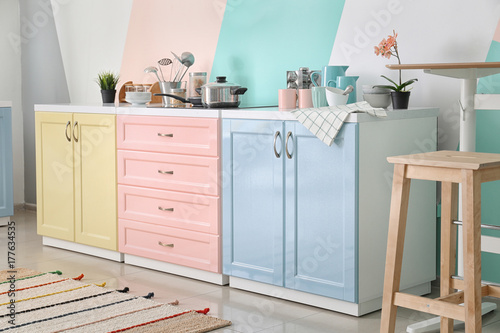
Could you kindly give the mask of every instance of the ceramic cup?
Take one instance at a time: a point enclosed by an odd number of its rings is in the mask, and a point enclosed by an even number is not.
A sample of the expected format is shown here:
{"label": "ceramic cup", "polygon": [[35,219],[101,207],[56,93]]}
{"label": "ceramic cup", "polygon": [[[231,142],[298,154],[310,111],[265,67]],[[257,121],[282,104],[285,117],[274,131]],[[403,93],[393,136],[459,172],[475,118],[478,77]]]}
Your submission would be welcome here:
{"label": "ceramic cup", "polygon": [[312,90],[310,89],[299,89],[298,92],[298,100],[299,108],[311,108],[313,107],[312,96]]}
{"label": "ceramic cup", "polygon": [[315,108],[328,106],[327,100],[326,97],[326,87],[312,87],[311,92],[312,90],[312,97],[313,107],[315,107]]}
{"label": "ceramic cup", "polygon": [[279,109],[282,110],[289,110],[296,109],[297,105],[297,98],[296,89],[279,89]]}

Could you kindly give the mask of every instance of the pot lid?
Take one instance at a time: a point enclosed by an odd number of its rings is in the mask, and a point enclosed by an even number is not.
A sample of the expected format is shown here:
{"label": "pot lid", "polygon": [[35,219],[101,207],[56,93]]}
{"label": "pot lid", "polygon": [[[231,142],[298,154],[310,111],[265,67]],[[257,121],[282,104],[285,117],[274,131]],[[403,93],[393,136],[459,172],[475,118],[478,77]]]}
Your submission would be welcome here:
{"label": "pot lid", "polygon": [[226,77],[227,76],[217,76],[215,82],[211,82],[204,85],[201,87],[212,88],[216,88],[221,87],[219,88],[227,87],[231,88],[232,87],[240,87],[240,85],[233,83],[231,83],[227,82]]}

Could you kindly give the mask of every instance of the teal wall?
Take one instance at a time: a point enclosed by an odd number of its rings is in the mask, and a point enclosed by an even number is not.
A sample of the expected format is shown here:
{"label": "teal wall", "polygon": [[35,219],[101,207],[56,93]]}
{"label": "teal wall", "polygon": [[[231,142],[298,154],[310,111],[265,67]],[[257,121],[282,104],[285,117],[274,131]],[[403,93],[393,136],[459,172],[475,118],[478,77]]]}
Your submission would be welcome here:
{"label": "teal wall", "polygon": [[[476,150],[480,152],[500,153],[500,110],[477,110],[476,129]],[[484,224],[500,225],[500,181],[496,181],[482,184],[481,198],[482,202],[481,217]],[[483,280],[500,283],[500,254],[482,253],[482,265],[483,269],[482,276]],[[479,79],[477,93],[500,94],[500,74]],[[493,40],[486,58],[486,62],[500,61],[500,43]],[[482,234],[491,236],[500,237],[500,231],[482,230]]]}
{"label": "teal wall", "polygon": [[228,1],[224,15],[210,78],[212,83],[216,76],[227,76],[227,81],[247,87],[241,106],[255,106],[278,105],[278,89],[286,88],[286,71],[306,67],[318,70],[329,63],[335,38],[344,6],[344,0],[317,0],[313,1],[293,0],[254,0],[250,1]]}

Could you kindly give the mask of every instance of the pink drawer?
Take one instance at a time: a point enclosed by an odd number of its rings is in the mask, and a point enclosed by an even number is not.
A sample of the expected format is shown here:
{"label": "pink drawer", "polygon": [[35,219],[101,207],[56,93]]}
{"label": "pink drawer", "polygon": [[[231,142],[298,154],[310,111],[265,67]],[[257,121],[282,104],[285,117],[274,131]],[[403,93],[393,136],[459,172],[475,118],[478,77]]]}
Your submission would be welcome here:
{"label": "pink drawer", "polygon": [[117,153],[117,161],[118,183],[122,184],[186,192],[202,195],[210,195],[219,196],[218,179],[218,158],[168,154],[119,150]]}
{"label": "pink drawer", "polygon": [[118,214],[119,218],[152,223],[160,225],[219,235],[219,197],[203,196],[170,191],[119,185],[118,188]]}
{"label": "pink drawer", "polygon": [[195,118],[175,117],[119,115],[117,118],[117,148],[122,149],[161,152],[178,154],[208,156],[217,157],[219,153],[218,134],[218,119],[206,118]]}
{"label": "pink drawer", "polygon": [[150,224],[119,219],[119,251],[125,253],[162,261],[195,268],[213,272],[220,273],[220,254],[219,237],[211,235]]}

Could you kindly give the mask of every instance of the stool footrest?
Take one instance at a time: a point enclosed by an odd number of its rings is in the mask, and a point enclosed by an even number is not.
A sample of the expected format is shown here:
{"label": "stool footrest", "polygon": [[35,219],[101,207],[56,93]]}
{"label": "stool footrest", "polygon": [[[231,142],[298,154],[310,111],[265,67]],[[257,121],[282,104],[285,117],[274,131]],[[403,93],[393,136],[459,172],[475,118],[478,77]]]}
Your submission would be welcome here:
{"label": "stool footrest", "polygon": [[[500,226],[486,224],[482,224],[480,225],[482,229],[488,229],[493,230],[500,231]],[[453,224],[458,225],[463,225],[463,222],[459,220],[455,220],[454,219]]]}
{"label": "stool footrest", "polygon": [[431,299],[419,296],[397,292],[396,292],[394,296],[394,305],[432,314],[444,317],[458,320],[465,321],[465,312],[464,307],[457,304],[446,302],[442,300]]}

